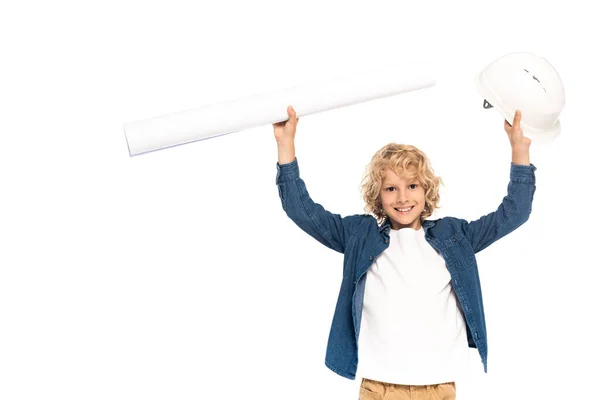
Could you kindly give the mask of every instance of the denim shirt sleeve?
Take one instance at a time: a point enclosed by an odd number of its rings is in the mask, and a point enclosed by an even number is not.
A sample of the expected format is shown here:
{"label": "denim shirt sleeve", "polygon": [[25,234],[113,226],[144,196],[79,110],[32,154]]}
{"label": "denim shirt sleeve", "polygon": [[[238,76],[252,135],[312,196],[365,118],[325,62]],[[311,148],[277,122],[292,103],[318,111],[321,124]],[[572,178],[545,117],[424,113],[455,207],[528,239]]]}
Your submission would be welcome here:
{"label": "denim shirt sleeve", "polygon": [[291,220],[304,231],[326,246],[338,252],[343,253],[356,225],[359,215],[343,217],[325,210],[323,206],[314,202],[310,197],[304,182],[300,177],[297,157],[292,162],[281,165],[277,162],[277,175],[276,180],[283,209]]}
{"label": "denim shirt sleeve", "polygon": [[513,231],[528,220],[532,208],[533,196],[536,188],[535,183],[535,176],[534,172],[537,168],[533,164],[527,165],[519,165],[511,162],[510,179],[508,186],[508,192],[497,210],[470,222],[464,221],[463,228],[466,237],[470,242],[475,253],[484,249],[494,242]]}

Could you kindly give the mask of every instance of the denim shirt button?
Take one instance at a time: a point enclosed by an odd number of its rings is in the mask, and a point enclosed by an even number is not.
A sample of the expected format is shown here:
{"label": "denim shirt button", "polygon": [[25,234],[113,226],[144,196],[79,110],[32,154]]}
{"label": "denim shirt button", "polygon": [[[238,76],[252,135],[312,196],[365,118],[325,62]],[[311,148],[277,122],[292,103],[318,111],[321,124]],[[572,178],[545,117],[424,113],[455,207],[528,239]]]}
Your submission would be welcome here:
{"label": "denim shirt button", "polygon": [[385,240],[386,245],[388,242],[389,244],[389,240]]}
{"label": "denim shirt button", "polygon": [[373,256],[370,256],[369,259],[371,262],[373,260]]}

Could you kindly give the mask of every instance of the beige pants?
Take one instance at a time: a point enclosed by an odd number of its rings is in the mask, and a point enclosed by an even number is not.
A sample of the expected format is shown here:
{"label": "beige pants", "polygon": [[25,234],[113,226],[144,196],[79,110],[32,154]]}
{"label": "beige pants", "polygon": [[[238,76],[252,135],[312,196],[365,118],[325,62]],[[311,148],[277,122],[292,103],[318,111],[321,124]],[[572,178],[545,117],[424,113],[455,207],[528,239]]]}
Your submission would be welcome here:
{"label": "beige pants", "polygon": [[455,382],[451,382],[432,385],[404,385],[387,383],[363,378],[360,388],[359,400],[456,400],[456,387]]}

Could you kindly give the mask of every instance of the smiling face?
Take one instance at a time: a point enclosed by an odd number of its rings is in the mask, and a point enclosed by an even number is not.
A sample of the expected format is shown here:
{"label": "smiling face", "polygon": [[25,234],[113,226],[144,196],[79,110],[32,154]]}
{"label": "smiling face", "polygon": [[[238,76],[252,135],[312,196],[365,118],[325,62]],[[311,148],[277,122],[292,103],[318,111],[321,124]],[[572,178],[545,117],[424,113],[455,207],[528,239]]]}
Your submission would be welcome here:
{"label": "smiling face", "polygon": [[416,177],[412,177],[404,171],[400,176],[390,169],[386,169],[381,188],[380,198],[384,211],[390,219],[392,229],[397,230],[403,228],[411,228],[417,230],[421,228],[421,215],[425,207],[425,190],[419,182]]}

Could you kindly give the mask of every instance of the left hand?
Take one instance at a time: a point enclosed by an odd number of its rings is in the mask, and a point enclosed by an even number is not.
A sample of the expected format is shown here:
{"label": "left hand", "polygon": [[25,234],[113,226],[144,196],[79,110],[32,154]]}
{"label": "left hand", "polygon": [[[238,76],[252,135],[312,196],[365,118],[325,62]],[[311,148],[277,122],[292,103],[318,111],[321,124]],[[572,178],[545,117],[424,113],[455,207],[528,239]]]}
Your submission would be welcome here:
{"label": "left hand", "polygon": [[528,150],[532,140],[523,135],[522,129],[520,125],[521,119],[521,110],[516,110],[512,126],[508,121],[504,120],[504,129],[508,135],[513,150]]}

